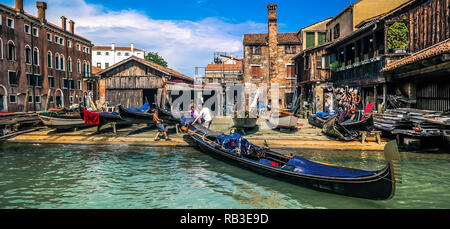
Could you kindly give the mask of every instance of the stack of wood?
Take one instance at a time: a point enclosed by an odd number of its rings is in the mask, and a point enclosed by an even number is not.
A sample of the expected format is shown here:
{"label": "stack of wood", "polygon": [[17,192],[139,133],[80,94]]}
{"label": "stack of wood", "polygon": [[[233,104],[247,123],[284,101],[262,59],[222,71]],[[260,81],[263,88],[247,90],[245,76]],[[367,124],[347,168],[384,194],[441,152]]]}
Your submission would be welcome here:
{"label": "stack of wood", "polygon": [[3,136],[8,135],[12,133],[22,131],[27,129],[31,129],[37,126],[42,122],[39,118],[37,113],[31,112],[22,113],[24,112],[18,112],[16,113],[0,113],[0,137]]}
{"label": "stack of wood", "polygon": [[388,131],[394,134],[401,134],[413,136],[440,136],[442,131],[444,131],[450,128],[450,114],[442,112],[434,111],[422,110],[407,108],[401,108],[393,110],[388,110],[383,114],[377,114],[374,118],[374,126],[378,129]]}

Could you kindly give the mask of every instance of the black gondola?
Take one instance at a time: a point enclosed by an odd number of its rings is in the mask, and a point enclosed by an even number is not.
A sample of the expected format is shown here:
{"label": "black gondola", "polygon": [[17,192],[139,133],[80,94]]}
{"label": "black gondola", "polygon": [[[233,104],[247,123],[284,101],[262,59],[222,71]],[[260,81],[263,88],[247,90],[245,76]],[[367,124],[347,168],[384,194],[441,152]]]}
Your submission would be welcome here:
{"label": "black gondola", "polygon": [[399,158],[398,150],[395,141],[389,143],[384,147],[385,158],[388,163],[384,168],[376,171],[368,171],[311,161],[297,156],[289,157],[266,148],[258,147],[241,138],[235,142],[227,142],[223,141],[220,145],[216,140],[222,139],[226,136],[207,129],[200,125],[196,124],[182,127],[199,147],[204,152],[233,164],[246,168],[265,175],[270,176],[307,187],[322,191],[354,197],[378,200],[386,200],[392,198],[395,193],[395,183],[401,181],[399,168],[396,163]]}
{"label": "black gondola", "polygon": [[[126,120],[122,119],[118,112],[102,112],[97,114],[99,114],[99,123],[97,126],[97,131],[99,131],[102,126],[111,123],[113,123],[117,125],[127,125],[132,124]],[[84,117],[84,109],[80,109],[80,115],[81,117],[85,122]]]}
{"label": "black gondola", "polygon": [[320,128],[323,128],[324,123],[328,120],[324,119],[323,119],[319,117],[315,117],[311,115],[308,119],[308,123],[313,126]]}
{"label": "black gondola", "polygon": [[132,124],[138,124],[142,123],[151,124],[156,124],[153,120],[153,113],[149,113],[138,108],[132,109],[127,109],[123,108],[120,104],[118,107],[119,113],[121,118],[131,123]]}
{"label": "black gondola", "polygon": [[363,120],[353,121],[355,120],[348,120],[340,123],[340,125],[346,128],[347,130],[352,131],[370,131],[374,129],[374,119],[373,115],[370,115]]}
{"label": "black gondola", "polygon": [[326,134],[328,136],[340,139],[340,140],[349,141],[355,140],[359,135],[357,131],[353,131],[349,130],[337,122],[338,116],[334,116],[328,120],[323,124],[322,132]]}
{"label": "black gondola", "polygon": [[172,114],[172,113],[167,110],[163,109],[158,106],[157,107],[158,115],[160,119],[164,120],[164,123],[168,125],[175,125],[179,123],[180,122],[180,118],[178,118]]}

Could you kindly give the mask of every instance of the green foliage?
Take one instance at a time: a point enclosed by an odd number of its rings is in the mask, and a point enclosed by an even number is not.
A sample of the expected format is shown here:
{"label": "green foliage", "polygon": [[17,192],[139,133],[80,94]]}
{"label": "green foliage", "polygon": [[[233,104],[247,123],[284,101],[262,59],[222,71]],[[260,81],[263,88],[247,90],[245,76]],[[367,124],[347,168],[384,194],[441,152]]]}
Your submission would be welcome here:
{"label": "green foliage", "polygon": [[388,47],[389,49],[402,48],[407,48],[408,46],[408,29],[405,23],[403,22],[396,22],[388,28]]}
{"label": "green foliage", "polygon": [[336,71],[340,66],[340,62],[336,61],[334,61],[334,62],[330,64],[330,69],[332,72],[336,72]]}
{"label": "green foliage", "polygon": [[156,52],[149,52],[145,58],[147,60],[155,63],[164,67],[168,67],[168,63],[162,58],[164,57],[158,56],[160,55]]}

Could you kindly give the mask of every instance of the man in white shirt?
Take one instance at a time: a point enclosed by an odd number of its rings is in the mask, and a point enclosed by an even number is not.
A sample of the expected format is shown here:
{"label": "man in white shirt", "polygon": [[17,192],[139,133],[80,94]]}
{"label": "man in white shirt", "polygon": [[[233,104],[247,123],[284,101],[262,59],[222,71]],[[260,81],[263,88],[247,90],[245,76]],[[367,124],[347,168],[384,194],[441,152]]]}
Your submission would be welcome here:
{"label": "man in white shirt", "polygon": [[198,108],[200,111],[199,115],[196,118],[193,123],[193,124],[197,122],[201,117],[204,121],[203,126],[209,129],[212,121],[212,114],[210,109],[206,107],[202,107],[202,105],[199,105]]}

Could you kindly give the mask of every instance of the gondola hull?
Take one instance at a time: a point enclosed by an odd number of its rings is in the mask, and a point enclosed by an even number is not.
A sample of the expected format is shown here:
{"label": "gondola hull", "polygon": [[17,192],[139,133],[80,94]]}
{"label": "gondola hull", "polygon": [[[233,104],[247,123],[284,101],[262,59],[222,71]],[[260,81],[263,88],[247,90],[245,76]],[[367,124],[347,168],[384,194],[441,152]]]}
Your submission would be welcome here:
{"label": "gondola hull", "polygon": [[274,112],[270,114],[269,121],[270,124],[273,129],[294,129],[297,127],[298,117],[292,114],[287,114],[278,112]]}
{"label": "gondola hull", "polygon": [[309,188],[332,193],[361,198],[379,200],[384,200],[392,198],[395,192],[395,180],[392,171],[392,163],[388,163],[384,168],[373,175],[369,176],[354,178],[344,178],[317,176],[308,175],[292,172],[277,168],[260,164],[255,161],[246,159],[227,152],[218,147],[214,147],[202,138],[201,133],[199,135],[195,134],[196,128],[191,126],[187,130],[191,138],[202,151],[212,156],[232,164],[238,166],[251,170],[260,174],[276,178],[278,180],[282,180]]}
{"label": "gondola hull", "polygon": [[238,128],[251,129],[255,128],[256,127],[258,118],[240,118],[234,117],[236,118],[233,118],[234,127]]}
{"label": "gondola hull", "polygon": [[374,126],[374,119],[373,115],[370,115],[370,116],[361,121],[353,121],[349,120],[341,123],[339,124],[347,129],[347,130],[352,131],[369,131],[373,130]]}
{"label": "gondola hull", "polygon": [[70,129],[86,127],[92,126],[93,125],[85,124],[83,119],[79,118],[65,118],[64,116],[58,117],[54,117],[40,114],[39,117],[42,121],[44,125],[50,128],[55,129],[67,130]]}
{"label": "gondola hull", "polygon": [[324,123],[328,120],[320,119],[322,118],[318,117],[310,116],[308,119],[308,123],[313,126],[320,128],[323,128]]}
{"label": "gondola hull", "polygon": [[120,105],[118,107],[119,113],[121,118],[125,120],[129,123],[134,124],[139,124],[143,123],[148,124],[155,124],[155,122],[153,120],[153,113],[141,112],[135,111],[131,111],[124,108]]}
{"label": "gondola hull", "polygon": [[164,120],[164,123],[168,125],[175,125],[179,123],[180,121],[180,119],[176,117],[170,112],[159,107],[157,107],[158,111],[158,115],[160,119]]}
{"label": "gondola hull", "polygon": [[344,141],[351,141],[355,140],[358,136],[357,132],[355,131],[350,131],[343,127],[338,123],[337,122],[337,116],[335,116],[324,123],[322,130],[322,132],[331,137],[337,138]]}

